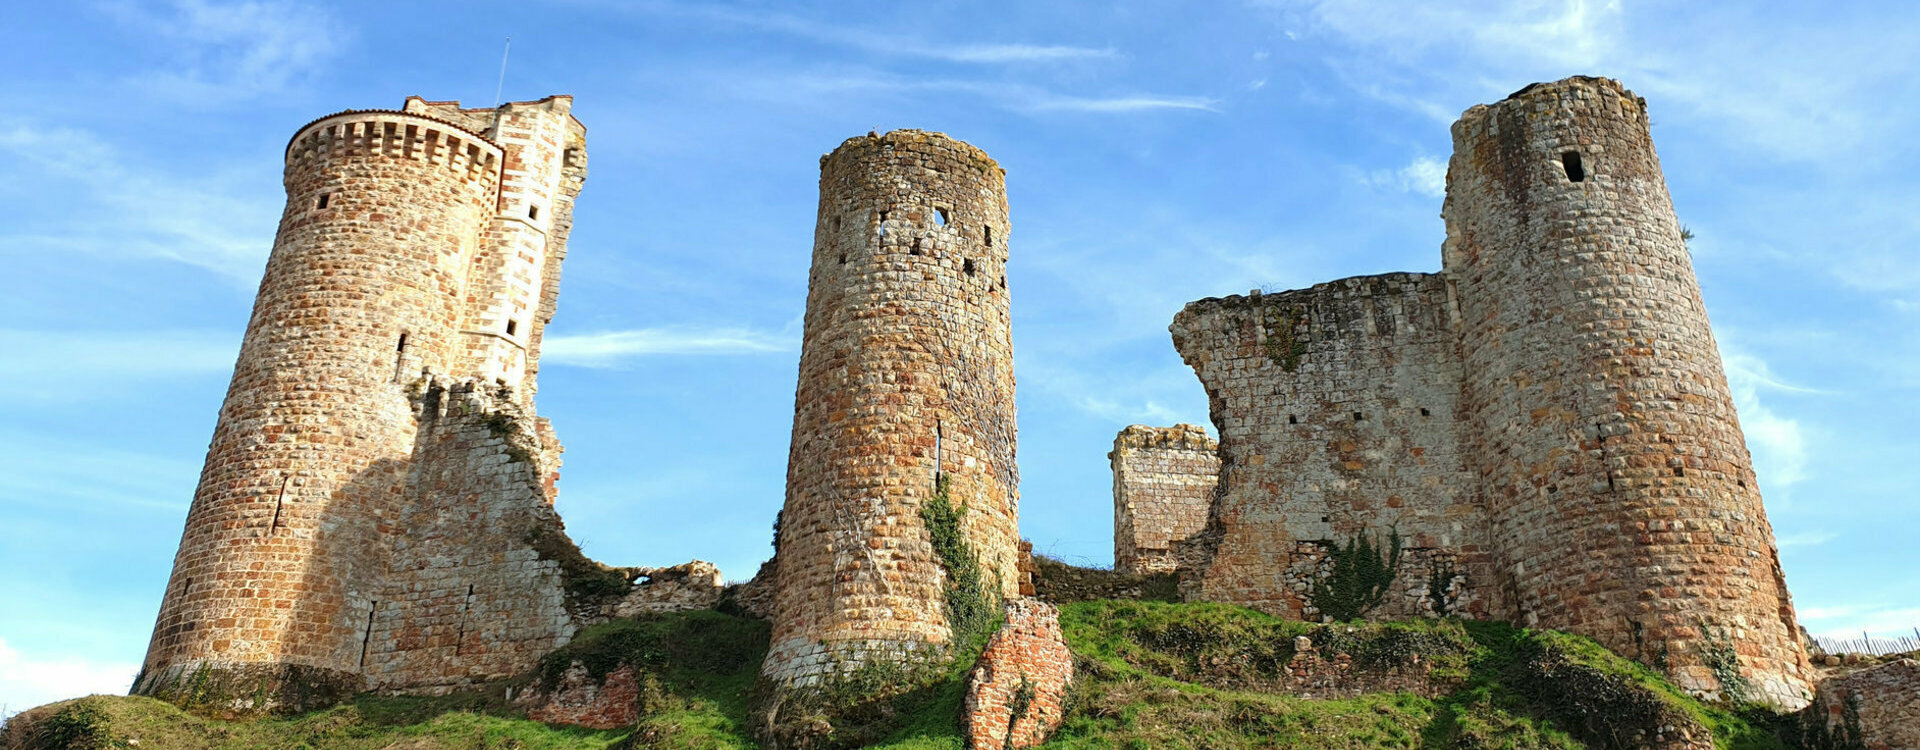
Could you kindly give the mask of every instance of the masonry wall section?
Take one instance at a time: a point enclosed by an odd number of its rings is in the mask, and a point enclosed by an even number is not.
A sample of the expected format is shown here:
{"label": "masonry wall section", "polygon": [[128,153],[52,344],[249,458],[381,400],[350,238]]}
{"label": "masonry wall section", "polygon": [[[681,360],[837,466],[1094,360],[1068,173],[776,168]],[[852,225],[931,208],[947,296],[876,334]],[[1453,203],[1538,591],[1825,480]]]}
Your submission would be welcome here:
{"label": "masonry wall section", "polygon": [[1177,567],[1175,545],[1204,529],[1218,482],[1219,464],[1216,442],[1199,426],[1181,424],[1166,429],[1134,424],[1120,431],[1108,456],[1113,474],[1115,568],[1135,574],[1171,572]]}
{"label": "masonry wall section", "polygon": [[1202,300],[1186,306],[1171,326],[1175,346],[1201,379],[1220,435],[1221,493],[1207,528],[1182,551],[1192,569],[1183,577],[1183,590],[1192,597],[1239,603],[1286,617],[1319,620],[1320,610],[1311,599],[1312,584],[1327,572],[1329,549],[1365,535],[1385,546],[1396,532],[1406,547],[1392,590],[1373,615],[1384,617],[1458,615],[1485,618],[1500,613],[1486,517],[1460,450],[1459,357],[1455,309],[1446,280],[1438,275],[1399,273],[1341,280],[1297,291]]}
{"label": "masonry wall section", "polygon": [[1472,418],[1471,467],[1487,494],[1503,585],[1515,593],[1515,617],[1523,625],[1572,630],[1665,671],[1690,691],[1803,705],[1808,697],[1808,667],[1753,471],[1688,254],[1652,143],[1644,101],[1609,79],[1575,78],[1530,87],[1497,104],[1470,108],[1453,128],[1455,151],[1449,170],[1445,268],[1458,285],[1464,338],[1463,405]]}
{"label": "masonry wall section", "polygon": [[805,682],[871,658],[920,654],[944,646],[952,638],[944,608],[945,572],[932,547],[919,510],[935,490],[936,473],[950,478],[952,503],[965,507],[961,532],[979,555],[987,583],[1003,595],[1016,594],[1017,488],[1014,391],[1006,264],[1010,236],[1003,172],[985,152],[941,134],[908,130],[851,138],[821,161],[820,203],[812,258],[786,500],[777,541],[778,577],[771,651],[762,672],[781,683]]}

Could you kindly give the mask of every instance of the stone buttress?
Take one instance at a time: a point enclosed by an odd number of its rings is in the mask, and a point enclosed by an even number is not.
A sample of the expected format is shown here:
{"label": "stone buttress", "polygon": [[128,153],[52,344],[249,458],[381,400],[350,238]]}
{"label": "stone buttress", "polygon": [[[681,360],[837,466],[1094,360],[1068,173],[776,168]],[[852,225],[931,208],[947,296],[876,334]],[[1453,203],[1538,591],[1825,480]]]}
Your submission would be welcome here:
{"label": "stone buttress", "polygon": [[810,275],[786,499],[776,543],[779,576],[771,648],[762,673],[779,684],[805,683],[873,658],[909,658],[943,648],[952,637],[944,604],[946,573],[919,512],[945,476],[952,504],[963,508],[959,530],[978,555],[986,587],[1003,596],[1016,595],[1017,495],[1014,386],[1006,269],[1009,229],[1003,170],[981,150],[941,134],[904,130],[852,138],[821,160],[820,201]]}

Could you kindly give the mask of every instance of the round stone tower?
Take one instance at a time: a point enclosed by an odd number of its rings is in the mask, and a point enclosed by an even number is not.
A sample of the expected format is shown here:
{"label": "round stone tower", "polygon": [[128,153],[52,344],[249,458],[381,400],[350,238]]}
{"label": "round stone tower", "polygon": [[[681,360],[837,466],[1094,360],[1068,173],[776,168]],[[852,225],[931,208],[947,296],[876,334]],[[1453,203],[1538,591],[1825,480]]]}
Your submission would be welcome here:
{"label": "round stone tower", "polygon": [[1809,670],[1752,467],[1688,253],[1652,143],[1644,101],[1610,79],[1578,77],[1529,87],[1496,104],[1473,107],[1452,127],[1455,149],[1447,179],[1445,267],[1456,284],[1464,329],[1464,408],[1478,431],[1466,452],[1485,487],[1504,580],[1520,624],[1574,631],[1666,672],[1692,693],[1737,695],[1793,707],[1807,702]]}
{"label": "round stone tower", "polygon": [[[948,587],[965,581],[949,575],[950,562],[936,547],[935,538],[964,540],[978,561],[978,589],[995,613],[999,597],[1016,594],[1017,496],[1014,383],[1006,267],[1009,233],[1003,170],[981,150],[941,134],[904,130],[852,138],[821,160],[820,196],[798,381],[786,500],[776,541],[779,580],[770,652],[762,672],[777,683],[804,683],[871,659],[933,655],[953,638],[948,609]],[[929,523],[922,510],[944,485],[958,524]]]}
{"label": "round stone tower", "polygon": [[424,370],[445,374],[465,353],[460,333],[468,265],[496,207],[501,151],[486,138],[450,122],[402,111],[350,111],[320,119],[299,131],[287,148],[284,180],[288,201],[207,457],[136,692],[192,701],[190,694],[256,696],[278,705],[302,703],[357,689],[373,610],[374,578],[382,573],[377,540],[394,517],[416,426],[406,390]]}

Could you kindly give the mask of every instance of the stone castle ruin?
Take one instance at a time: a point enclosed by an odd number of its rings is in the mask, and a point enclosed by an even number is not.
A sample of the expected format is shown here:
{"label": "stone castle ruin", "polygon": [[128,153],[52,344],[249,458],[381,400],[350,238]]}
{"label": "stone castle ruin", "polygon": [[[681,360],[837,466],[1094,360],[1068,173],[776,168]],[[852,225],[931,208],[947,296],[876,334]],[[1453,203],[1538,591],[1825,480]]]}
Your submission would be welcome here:
{"label": "stone castle ruin", "polygon": [[[1244,604],[1289,618],[1322,619],[1333,561],[1362,550],[1390,564],[1391,583],[1359,612],[1377,618],[1455,616],[1574,631],[1666,672],[1690,692],[1805,705],[1812,676],[1697,284],[1650,139],[1644,102],[1609,79],[1571,78],[1469,110],[1454,128],[1442,271],[1342,279],[1300,291],[1198,300],[1173,320],[1173,343],[1207,390],[1218,443],[1198,427],[1128,427],[1113,443],[1116,565],[1133,574],[1178,575],[1181,598]],[[437,693],[523,673],[588,625],[649,610],[714,607],[723,595],[718,570],[699,562],[668,569],[611,568],[583,557],[553,509],[561,445],[533,407],[542,333],[554,310],[574,200],[586,177],[585,130],[562,96],[477,109],[410,98],[402,111],[342,111],[300,129],[286,151],[287,204],[135,692],[237,713],[325,705],[360,690]],[[907,130],[853,137],[823,158],[784,510],[776,527],[775,559],[727,600],[772,624],[762,683],[795,691],[881,661],[939,658],[1005,613],[970,686],[968,730],[978,743],[1030,746],[1057,722],[1073,667],[1051,605],[1021,596],[1037,590],[1019,535],[1014,381],[1006,265],[1011,237],[1003,169],[980,149],[938,133]],[[1017,692],[1045,721],[1003,717]]]}
{"label": "stone castle ruin", "polygon": [[[1176,347],[1204,384],[1219,437],[1219,484],[1203,530],[1181,537],[1182,589],[1189,598],[1239,603],[1286,617],[1320,619],[1332,558],[1365,544],[1397,569],[1373,617],[1460,616],[1577,632],[1664,672],[1689,691],[1799,706],[1808,701],[1811,673],[1753,471],[1688,254],[1651,141],[1644,101],[1609,79],[1575,78],[1526,88],[1500,103],[1470,108],[1453,128],[1442,271],[1349,278],[1289,292],[1208,299],[1188,304],[1169,327]],[[1116,496],[1117,526],[1143,538],[1159,518]]]}

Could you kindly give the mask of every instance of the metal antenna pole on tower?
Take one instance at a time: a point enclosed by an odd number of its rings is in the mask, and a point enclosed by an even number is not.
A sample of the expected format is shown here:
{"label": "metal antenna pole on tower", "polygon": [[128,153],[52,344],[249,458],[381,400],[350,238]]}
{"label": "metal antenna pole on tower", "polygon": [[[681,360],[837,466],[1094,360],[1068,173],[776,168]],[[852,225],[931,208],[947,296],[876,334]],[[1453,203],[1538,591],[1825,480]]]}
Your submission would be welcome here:
{"label": "metal antenna pole on tower", "polygon": [[504,76],[506,71],[511,40],[510,36],[508,36],[505,43],[498,81],[493,106],[498,107],[504,84]]}

